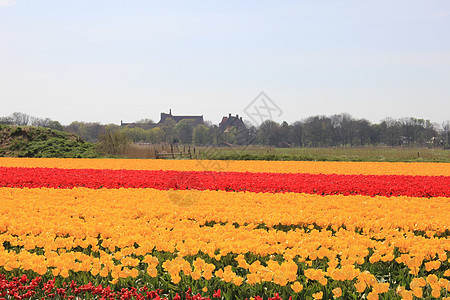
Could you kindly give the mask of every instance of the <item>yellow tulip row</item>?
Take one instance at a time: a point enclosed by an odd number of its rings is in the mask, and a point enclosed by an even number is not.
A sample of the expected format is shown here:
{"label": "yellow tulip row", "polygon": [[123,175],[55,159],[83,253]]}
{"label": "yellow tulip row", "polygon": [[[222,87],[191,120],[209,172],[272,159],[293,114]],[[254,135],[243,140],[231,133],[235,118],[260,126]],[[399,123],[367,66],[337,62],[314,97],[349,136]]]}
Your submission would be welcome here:
{"label": "yellow tulip row", "polygon": [[[125,248],[126,251],[109,254],[104,251],[100,250],[100,257],[96,258],[79,252],[48,252],[45,256],[33,254],[26,251],[21,251],[17,254],[4,251],[0,251],[0,264],[7,272],[19,268],[26,270],[32,270],[41,275],[48,273],[47,267],[51,269],[52,275],[67,278],[70,271],[77,272],[81,271],[88,272],[94,276],[108,277],[110,274],[114,285],[120,278],[137,277],[139,272],[135,267],[140,263],[147,263],[146,273],[152,277],[158,276],[157,266],[159,262],[157,258],[147,254],[142,261],[127,256],[123,257],[126,253],[133,254],[132,248]],[[273,260],[268,260],[265,267],[258,260],[249,265],[242,254],[235,258],[239,263],[238,267],[249,271],[246,277],[245,283],[250,285],[265,282],[273,282],[281,286],[285,286],[289,284],[292,290],[297,293],[303,289],[303,285],[297,281],[297,275],[298,265],[291,259],[280,264]],[[172,282],[176,284],[180,282],[182,276],[198,280],[202,278],[209,280],[214,276],[226,282],[239,286],[244,282],[244,277],[236,275],[230,266],[215,271],[215,265],[198,258],[191,264],[181,257],[177,257],[172,260],[167,260],[162,263],[162,267],[171,277]],[[387,292],[390,287],[389,283],[379,282],[374,275],[356,268],[352,265],[346,265],[340,268],[336,268],[330,264],[327,271],[311,268],[303,270],[307,280],[316,281],[325,286],[328,282],[327,277],[337,281],[351,281],[356,279],[354,286],[359,293],[364,293],[367,289],[371,289],[370,295],[374,296]],[[411,290],[407,290],[402,286],[397,286],[397,292],[402,295],[404,299],[411,299],[412,295],[422,298],[423,289],[428,283],[432,289],[432,295],[438,298],[442,289],[449,290],[449,281],[444,278],[439,278],[435,275],[431,274],[426,277],[415,277],[410,284]],[[114,262],[113,257],[120,261],[118,265]],[[450,278],[450,272],[448,271],[444,275]]]}
{"label": "yellow tulip row", "polygon": [[[124,221],[123,230],[133,230],[132,235],[142,234],[152,226],[151,231],[182,226],[200,226],[210,222],[245,225],[250,229],[262,223],[269,228],[279,224],[286,225],[308,226],[314,224],[321,228],[331,227],[335,231],[343,227],[350,230],[358,228],[367,234],[376,234],[388,229],[402,229],[406,235],[414,235],[414,232],[425,232],[428,237],[437,236],[449,229],[448,214],[450,210],[450,198],[439,197],[427,199],[408,197],[373,197],[357,195],[348,196],[338,195],[323,196],[311,194],[288,193],[280,194],[240,192],[181,190],[129,189],[102,189],[96,190],[84,188],[64,189],[50,189],[46,188],[34,189],[0,188],[2,203],[0,207],[0,230],[8,229],[12,234],[23,235],[29,230],[36,235],[42,232],[57,232],[65,235],[71,227],[84,229],[92,237],[100,233],[107,237],[116,234],[118,230],[112,226]],[[409,247],[410,240],[405,240],[404,245],[400,243],[399,248]],[[80,237],[80,233],[73,233],[76,237]]]}
{"label": "yellow tulip row", "polygon": [[202,160],[146,160],[88,159],[69,159],[47,158],[0,158],[0,167],[29,167],[79,169],[111,169],[116,170],[120,169],[137,170],[161,170],[194,171],[257,172],[291,173],[332,174],[354,174],[377,175],[399,175],[450,176],[450,169],[446,163],[420,163],[356,162],[323,162],[301,161],[224,161]]}
{"label": "yellow tulip row", "polygon": [[[196,280],[202,277],[207,280],[216,277],[236,285],[273,282],[281,286],[290,285],[294,291],[301,289],[301,284],[296,280],[299,263],[307,267],[304,273],[307,279],[326,285],[329,279],[337,281],[357,280],[355,286],[358,291],[371,287],[373,294],[385,293],[386,285],[378,282],[373,275],[361,269],[363,265],[394,262],[402,264],[416,277],[423,268],[430,273],[449,263],[450,239],[442,235],[449,227],[447,213],[450,209],[450,202],[447,197],[426,199],[401,197],[392,198],[357,196],[322,196],[290,193],[282,194],[242,193],[211,191],[163,191],[151,189],[119,189],[115,190],[76,188],[69,190],[0,188],[0,246],[0,264],[7,272],[16,269],[33,270],[39,274],[50,272],[56,276],[68,277],[70,272],[86,271],[95,276],[112,277],[114,284],[119,278],[136,277],[143,268],[149,276],[156,277],[160,269],[170,274],[172,281],[177,284],[184,275]],[[241,254],[236,257],[236,265],[249,273],[244,277],[234,272],[231,266],[216,269],[214,264],[199,260],[189,264],[185,257],[205,252],[213,263],[230,254]],[[249,253],[262,256],[278,255],[283,257],[282,264],[272,259],[265,263],[246,261],[243,255]],[[161,262],[151,254],[155,251],[172,253],[177,257]],[[444,288],[445,278],[438,278],[432,289]],[[314,269],[318,262],[326,264],[326,269]],[[406,295],[415,291],[400,290]]]}
{"label": "yellow tulip row", "polygon": [[46,251],[41,255],[23,250],[19,251],[12,250],[8,251],[3,248],[0,252],[0,265],[7,271],[11,271],[15,269],[31,270],[41,275],[51,272],[53,276],[61,276],[65,278],[69,277],[69,271],[76,272],[84,271],[89,272],[94,276],[107,277],[111,275],[114,279],[131,277],[136,278],[139,272],[137,266],[141,263],[147,263],[147,272],[152,278],[157,276],[156,267],[158,264],[158,259],[150,255],[146,255],[142,261],[131,256],[127,256],[117,259],[117,255],[100,250],[96,251],[101,257],[96,257],[76,251],[66,251],[66,249],[61,248],[56,251]]}

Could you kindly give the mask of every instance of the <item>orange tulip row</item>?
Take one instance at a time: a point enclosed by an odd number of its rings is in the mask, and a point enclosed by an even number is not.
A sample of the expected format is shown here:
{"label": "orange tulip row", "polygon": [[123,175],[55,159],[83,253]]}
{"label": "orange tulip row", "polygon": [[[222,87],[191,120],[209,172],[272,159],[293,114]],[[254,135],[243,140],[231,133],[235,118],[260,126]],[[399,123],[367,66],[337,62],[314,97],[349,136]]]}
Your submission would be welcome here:
{"label": "orange tulip row", "polygon": [[89,159],[28,158],[0,158],[0,167],[36,167],[53,168],[76,169],[109,169],[116,170],[120,169],[137,170],[166,170],[189,171],[213,171],[236,172],[263,172],[286,173],[334,174],[353,174],[376,175],[412,175],[435,176],[450,176],[450,169],[446,163],[414,163],[352,162],[329,162],[297,161],[223,161],[201,160],[145,160]]}

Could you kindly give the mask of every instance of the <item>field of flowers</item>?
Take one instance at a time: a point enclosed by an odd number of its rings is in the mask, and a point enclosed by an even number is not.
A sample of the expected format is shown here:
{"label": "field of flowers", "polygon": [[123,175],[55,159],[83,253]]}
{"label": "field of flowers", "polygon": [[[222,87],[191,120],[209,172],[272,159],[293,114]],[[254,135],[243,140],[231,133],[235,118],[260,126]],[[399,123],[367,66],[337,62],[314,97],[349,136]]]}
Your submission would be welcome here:
{"label": "field of flowers", "polygon": [[208,161],[115,160],[87,159],[34,159],[0,158],[0,299],[196,299],[391,299],[450,299],[450,165],[443,163],[399,163]]}

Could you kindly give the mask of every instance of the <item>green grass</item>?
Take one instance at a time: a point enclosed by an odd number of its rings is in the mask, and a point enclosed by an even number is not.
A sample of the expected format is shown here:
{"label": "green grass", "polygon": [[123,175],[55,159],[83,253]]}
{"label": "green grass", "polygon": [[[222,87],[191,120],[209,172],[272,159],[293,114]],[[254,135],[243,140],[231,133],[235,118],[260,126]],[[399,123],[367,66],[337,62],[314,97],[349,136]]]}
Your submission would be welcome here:
{"label": "green grass", "polygon": [[202,159],[243,160],[287,160],[310,161],[350,161],[403,162],[450,162],[450,150],[428,148],[384,147],[330,148],[282,148],[249,146],[239,146],[237,147],[196,147],[196,153],[195,158]]}
{"label": "green grass", "polygon": [[0,125],[0,156],[21,157],[49,157],[72,158],[81,158],[96,157],[97,154],[93,145],[84,141],[74,134],[58,131],[47,128],[28,126],[16,126]]}

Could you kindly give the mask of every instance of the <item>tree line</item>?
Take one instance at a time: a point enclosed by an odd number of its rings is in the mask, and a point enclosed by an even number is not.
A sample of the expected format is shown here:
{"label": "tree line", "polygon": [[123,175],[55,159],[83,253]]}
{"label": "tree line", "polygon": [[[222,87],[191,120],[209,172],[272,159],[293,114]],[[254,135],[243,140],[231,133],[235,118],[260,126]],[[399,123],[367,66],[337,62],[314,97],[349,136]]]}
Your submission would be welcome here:
{"label": "tree line", "polygon": [[329,116],[319,115],[310,117],[290,124],[286,122],[278,123],[271,120],[267,120],[258,126],[252,126],[248,124],[246,129],[238,130],[237,126],[223,130],[217,125],[208,122],[204,124],[194,125],[188,120],[183,120],[177,123],[173,119],[168,119],[162,124],[158,124],[148,119],[137,121],[138,126],[121,126],[114,124],[105,124],[75,121],[67,125],[62,125],[57,121],[34,117],[21,113],[14,113],[9,116],[0,118],[0,123],[16,125],[28,125],[52,128],[57,130],[75,133],[85,140],[96,143],[107,132],[115,132],[127,137],[131,141],[137,143],[172,143],[202,145],[263,145],[279,147],[333,147],[378,146],[407,146],[414,147],[421,146],[450,148],[450,119],[440,125],[427,120],[410,117],[401,119],[385,118],[379,123],[372,123],[365,119],[357,119],[346,113]]}

